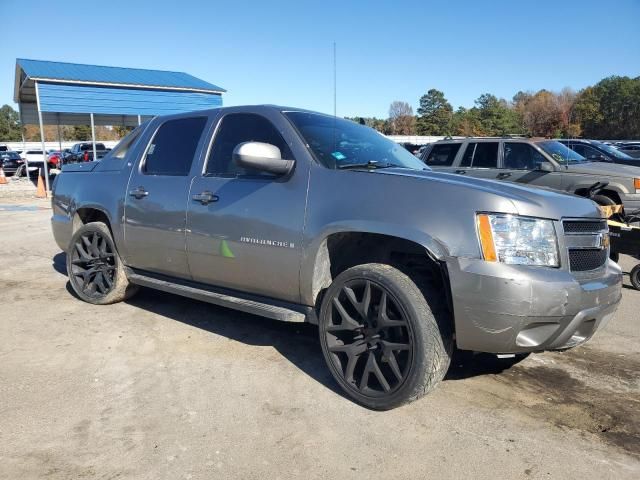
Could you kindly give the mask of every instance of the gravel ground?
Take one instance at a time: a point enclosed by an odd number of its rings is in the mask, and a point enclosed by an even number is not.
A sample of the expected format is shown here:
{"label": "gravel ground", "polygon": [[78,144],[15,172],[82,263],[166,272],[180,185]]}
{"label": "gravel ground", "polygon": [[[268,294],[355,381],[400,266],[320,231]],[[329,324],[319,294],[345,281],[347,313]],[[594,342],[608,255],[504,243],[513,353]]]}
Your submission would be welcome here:
{"label": "gravel ground", "polygon": [[[1,201],[0,213],[0,479],[134,478],[139,479],[280,478],[546,478],[640,478],[640,292],[627,288],[615,318],[586,345],[567,352],[536,354],[517,364],[484,356],[457,359],[445,381],[430,395],[401,409],[382,413],[365,410],[342,396],[325,368],[314,327],[280,323],[145,289],[127,303],[103,307],[84,304],[69,293],[63,255],[52,240],[47,201]],[[635,261],[623,256],[622,264],[627,272]]]}

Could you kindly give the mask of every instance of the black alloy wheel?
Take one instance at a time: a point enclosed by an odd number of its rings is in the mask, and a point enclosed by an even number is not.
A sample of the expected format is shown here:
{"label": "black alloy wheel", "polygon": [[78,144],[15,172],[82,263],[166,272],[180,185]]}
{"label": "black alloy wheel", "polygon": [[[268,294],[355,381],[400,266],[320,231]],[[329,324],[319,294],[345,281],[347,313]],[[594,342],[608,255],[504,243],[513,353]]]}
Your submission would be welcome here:
{"label": "black alloy wheel", "polygon": [[89,298],[100,298],[106,296],[113,290],[116,277],[116,263],[114,247],[110,239],[105,237],[99,230],[89,230],[78,236],[72,246],[70,279],[73,283],[76,291],[80,291]]}
{"label": "black alloy wheel", "polygon": [[356,278],[345,283],[337,294],[333,296],[324,333],[327,350],[331,353],[331,359],[335,369],[349,387],[368,397],[379,397],[391,394],[401,387],[409,372],[412,362],[413,353],[411,328],[406,313],[391,292],[383,286],[367,278]]}

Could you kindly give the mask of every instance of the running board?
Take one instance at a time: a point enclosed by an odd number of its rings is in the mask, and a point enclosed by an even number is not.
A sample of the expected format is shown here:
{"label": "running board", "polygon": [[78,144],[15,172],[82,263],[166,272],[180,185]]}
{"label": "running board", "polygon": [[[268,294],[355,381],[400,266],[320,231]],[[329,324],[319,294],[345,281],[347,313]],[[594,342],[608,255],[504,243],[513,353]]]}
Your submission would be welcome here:
{"label": "running board", "polygon": [[293,304],[290,307],[270,304],[259,301],[237,297],[227,293],[223,293],[198,285],[186,285],[141,274],[128,269],[127,276],[130,282],[138,285],[155,289],[210,303],[224,307],[281,321],[292,322],[304,322],[309,321],[313,323],[318,323],[313,321],[312,308]]}

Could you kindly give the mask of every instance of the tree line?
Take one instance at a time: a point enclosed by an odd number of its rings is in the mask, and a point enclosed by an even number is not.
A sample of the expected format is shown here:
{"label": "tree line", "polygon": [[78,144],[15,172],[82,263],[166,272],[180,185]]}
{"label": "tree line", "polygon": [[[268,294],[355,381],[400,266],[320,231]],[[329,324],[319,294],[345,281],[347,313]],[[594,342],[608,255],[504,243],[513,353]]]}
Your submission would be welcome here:
{"label": "tree line", "polygon": [[430,89],[420,98],[416,116],[410,103],[402,101],[391,102],[388,119],[357,117],[349,118],[391,135],[409,135],[496,136],[508,134],[520,134],[547,137],[580,137],[598,139],[640,139],[640,77],[612,76],[603,79],[596,84],[576,92],[568,88],[555,92],[544,89],[534,92],[518,91],[510,101],[488,93],[481,94],[470,108],[460,107],[455,111],[441,90]]}
{"label": "tree line", "polygon": [[[494,136],[508,134],[522,134],[547,137],[580,137],[598,139],[640,139],[640,77],[612,76],[603,79],[596,84],[576,92],[568,88],[555,92],[543,89],[536,92],[518,91],[510,101],[488,93],[481,94],[470,108],[460,107],[455,111],[441,90],[430,89],[420,98],[416,116],[412,106],[403,100],[390,103],[388,119],[353,117],[349,119],[371,126],[385,134],[400,135],[421,135]],[[27,142],[41,139],[38,125],[20,125],[18,113],[9,105],[0,107],[0,141],[21,141],[23,132]],[[92,135],[88,125],[61,126],[62,140],[89,140]],[[111,128],[97,126],[95,135],[102,140],[117,140],[131,129],[117,125]],[[45,140],[58,140],[57,126],[45,126]]]}
{"label": "tree line", "polygon": [[[40,141],[40,130],[38,125],[21,125],[18,112],[9,105],[4,104],[0,109],[0,141],[22,141],[22,135],[24,134],[24,141]],[[60,136],[62,141],[87,141],[91,140],[91,127],[88,125],[77,125],[73,126],[63,125],[60,128]],[[121,126],[95,126],[96,139],[103,140],[118,140],[127,134],[133,128]],[[58,141],[58,127],[55,125],[44,125],[45,141]]]}

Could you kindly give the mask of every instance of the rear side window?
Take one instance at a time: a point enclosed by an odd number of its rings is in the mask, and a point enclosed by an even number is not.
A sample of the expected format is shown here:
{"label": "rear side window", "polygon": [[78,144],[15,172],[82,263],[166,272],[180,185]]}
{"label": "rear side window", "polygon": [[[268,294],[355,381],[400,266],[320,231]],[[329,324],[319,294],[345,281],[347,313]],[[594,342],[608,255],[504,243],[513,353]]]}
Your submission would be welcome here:
{"label": "rear side window", "polygon": [[442,144],[434,146],[425,161],[426,164],[430,166],[451,166],[462,144],[456,143],[454,144]]}
{"label": "rear side window", "polygon": [[148,146],[143,169],[144,173],[151,175],[184,176],[188,175],[200,139],[207,121],[207,117],[193,117],[166,121],[161,125]]}
{"label": "rear side window", "polygon": [[541,154],[530,145],[526,143],[516,142],[505,142],[504,147],[504,167],[509,169],[534,170],[538,168],[540,164],[546,161],[542,154]]}
{"label": "rear side window", "polygon": [[133,144],[137,139],[142,131],[142,128],[138,127],[131,132],[120,141],[113,149],[109,154],[108,158],[115,158],[120,160],[124,159]]}
{"label": "rear side window", "polygon": [[497,168],[498,150],[499,142],[472,142],[467,144],[460,166],[482,168]]}
{"label": "rear side window", "polygon": [[293,155],[285,141],[274,125],[267,119],[261,115],[253,114],[237,113],[224,116],[218,129],[207,163],[206,174],[210,175],[233,176],[249,175],[272,176],[268,173],[248,171],[236,165],[232,158],[233,150],[241,143],[252,141],[271,144],[279,148],[283,159],[292,159]]}

